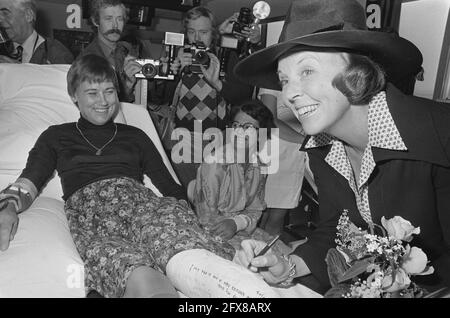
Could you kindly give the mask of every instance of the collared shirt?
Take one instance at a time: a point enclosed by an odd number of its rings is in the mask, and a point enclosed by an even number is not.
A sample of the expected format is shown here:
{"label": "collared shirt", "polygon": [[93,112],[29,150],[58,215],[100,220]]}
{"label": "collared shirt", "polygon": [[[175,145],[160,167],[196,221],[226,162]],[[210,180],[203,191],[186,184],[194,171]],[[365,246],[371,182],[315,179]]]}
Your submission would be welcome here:
{"label": "collared shirt", "polygon": [[45,40],[42,36],[41,36],[34,30],[30,36],[21,44],[17,43],[13,43],[16,49],[20,44],[23,48],[22,59],[22,63],[29,63],[35,51]]}
{"label": "collared shirt", "polygon": [[368,223],[372,223],[369,201],[368,190],[368,180],[376,165],[372,151],[372,147],[403,151],[407,149],[389,110],[386,100],[386,92],[381,92],[374,96],[369,104],[368,117],[368,143],[363,154],[358,184],[356,182],[352,167],[344,146],[343,142],[325,133],[313,136],[309,139],[305,147],[306,149],[328,145],[332,145],[330,152],[326,156],[325,161],[348,181],[350,187],[355,195],[357,207],[363,219]]}

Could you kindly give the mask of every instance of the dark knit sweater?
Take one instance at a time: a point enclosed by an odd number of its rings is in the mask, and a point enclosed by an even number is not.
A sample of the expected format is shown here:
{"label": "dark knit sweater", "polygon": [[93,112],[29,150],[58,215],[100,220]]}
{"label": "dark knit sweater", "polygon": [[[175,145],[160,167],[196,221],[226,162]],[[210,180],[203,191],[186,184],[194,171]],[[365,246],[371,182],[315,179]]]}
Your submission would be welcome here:
{"label": "dark knit sweater", "polygon": [[[149,137],[141,130],[132,126],[117,123],[117,135],[103,150],[100,156],[95,155],[96,150],[81,136],[74,122],[50,127],[41,134],[29,155],[26,167],[20,176],[31,180],[39,190],[43,187],[56,169],[61,179],[64,201],[76,191],[86,185],[99,180],[115,177],[128,177],[143,182],[143,174],[147,175],[158,189],[162,195],[175,197],[179,199],[186,199],[185,191],[174,180],[166,168],[158,151]],[[99,149],[114,135],[114,123],[111,121],[101,126],[94,125],[81,117],[78,122],[79,127],[87,139]]]}

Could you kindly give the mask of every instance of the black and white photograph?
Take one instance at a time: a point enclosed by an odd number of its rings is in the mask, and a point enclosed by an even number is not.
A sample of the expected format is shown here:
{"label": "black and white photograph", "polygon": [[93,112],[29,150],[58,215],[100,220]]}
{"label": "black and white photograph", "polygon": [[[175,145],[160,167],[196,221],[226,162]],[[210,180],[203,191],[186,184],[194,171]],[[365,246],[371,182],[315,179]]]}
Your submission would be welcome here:
{"label": "black and white photograph", "polygon": [[450,298],[450,0],[0,0],[0,299],[165,298],[163,312],[204,316],[228,313],[281,313],[299,309],[299,299],[348,298]]}

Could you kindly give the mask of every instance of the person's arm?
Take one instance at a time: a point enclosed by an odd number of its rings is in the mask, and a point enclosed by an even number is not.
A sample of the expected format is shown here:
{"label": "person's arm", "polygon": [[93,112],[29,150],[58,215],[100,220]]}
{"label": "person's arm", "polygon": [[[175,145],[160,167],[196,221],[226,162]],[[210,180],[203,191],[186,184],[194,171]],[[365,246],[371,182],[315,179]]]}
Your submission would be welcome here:
{"label": "person's arm", "polygon": [[12,241],[17,231],[19,219],[17,214],[16,205],[12,202],[7,202],[3,204],[3,207],[0,207],[0,251],[6,251],[9,247],[10,241]]}
{"label": "person's arm", "polygon": [[253,95],[254,87],[245,83],[241,81],[234,75],[233,70],[234,67],[239,61],[236,51],[231,51],[229,55],[229,59],[227,64],[225,77],[222,82],[222,89],[220,92],[224,99],[229,103],[233,105],[236,105],[241,103],[245,100],[251,99]]}
{"label": "person's arm", "polygon": [[[315,230],[310,233],[307,242],[297,247],[295,251],[290,256],[290,260],[296,264],[296,270],[295,277],[304,276],[310,274],[317,280],[320,285],[320,289],[326,289],[330,286],[325,258],[327,253],[330,248],[335,247],[336,227],[338,222],[340,209],[336,206],[332,198],[327,198],[324,194],[319,192],[319,203],[320,222]],[[253,243],[248,248],[244,260],[251,261],[255,267],[266,266],[271,267],[267,279],[275,281],[282,278],[282,274],[286,275],[288,262],[283,259],[278,255],[269,259],[261,258],[261,261],[256,261],[260,258],[255,258],[256,264],[252,260],[258,251],[250,253],[251,247],[255,250],[258,246]],[[317,170],[319,168],[314,165],[315,161],[310,161],[312,171],[317,175]],[[316,180],[318,188],[320,189],[320,180]]]}
{"label": "person's arm", "polygon": [[244,29],[242,33],[245,38],[250,44],[250,53],[253,53],[263,48],[261,41],[261,33],[260,29],[257,24],[250,28],[244,26]]}
{"label": "person's arm", "polygon": [[[292,254],[301,258],[310,270],[314,278],[318,281],[321,289],[327,289],[330,285],[327,268],[325,261],[326,255],[329,249],[336,246],[335,240],[338,221],[342,211],[336,203],[333,197],[325,193],[320,191],[321,187],[321,179],[316,179],[317,185],[319,192],[319,210],[320,220],[317,225],[317,228],[309,234],[307,242],[297,247]],[[315,158],[312,154],[309,154],[309,160],[311,171],[317,176],[321,167],[318,163],[320,159]]]}
{"label": "person's arm", "polygon": [[232,218],[235,222],[237,227],[237,231],[244,231],[250,234],[256,229],[258,222],[261,217],[262,213],[266,206],[264,199],[265,183],[268,175],[259,173],[259,169],[255,169],[255,174],[253,177],[254,180],[253,183],[256,187],[254,196],[251,202],[247,202],[246,208],[241,213],[236,216]]}
{"label": "person's arm", "polygon": [[26,166],[19,177],[21,179],[28,179],[36,188],[38,192],[39,192],[53,174],[56,168],[57,156],[56,148],[55,144],[61,136],[62,132],[57,127],[59,126],[51,126],[40,135],[35,144],[29,153]]}
{"label": "person's arm", "polygon": [[210,64],[208,68],[206,68],[202,65],[200,65],[201,70],[206,80],[219,92],[221,92],[223,88],[223,83],[220,79],[219,77],[220,69],[220,64],[219,60],[216,55],[213,54],[208,52],[207,54],[209,55],[210,59]]}
{"label": "person's arm", "polygon": [[15,207],[15,212],[20,213],[29,208],[36,197],[37,197],[38,191],[36,187],[30,179],[24,178],[18,178],[15,182],[9,185],[4,189],[0,193],[0,210],[2,206],[6,206],[6,203],[13,203]]}
{"label": "person's arm", "polygon": [[290,284],[293,278],[305,276],[311,273],[311,272],[306,263],[300,257],[293,255],[290,256],[278,254],[271,249],[262,256],[255,256],[266,246],[265,242],[250,239],[242,241],[241,245],[242,249],[238,250],[233,261],[255,272],[257,272],[263,276],[264,280],[271,284],[282,284],[280,285]]}
{"label": "person's arm", "polygon": [[18,179],[0,192],[0,250],[4,251],[8,249],[9,243],[13,239],[16,234],[19,220],[17,214],[27,210],[31,205],[37,196],[40,189],[45,183],[54,171],[56,161],[56,157],[52,146],[51,141],[53,135],[51,129],[47,129],[39,137],[29,154],[26,167],[22,172]]}
{"label": "person's arm", "polygon": [[218,208],[221,184],[224,176],[224,172],[219,163],[202,163],[197,171],[194,193],[194,204],[196,213],[199,219],[202,224],[208,223],[215,220],[218,216]]}
{"label": "person's arm", "polygon": [[[239,57],[237,52],[234,50],[229,53],[227,64],[225,77],[223,81],[221,81],[222,87],[220,91],[222,96],[228,103],[235,104],[239,104],[245,100],[251,99],[253,97],[254,87],[242,82],[234,75],[233,70],[234,66],[239,62]],[[259,27],[256,26],[252,28],[244,28],[242,35],[245,38],[240,41],[248,41],[251,52],[254,52],[262,48],[260,41],[261,35]],[[237,19],[238,13],[235,13],[233,16],[226,20],[224,22],[219,29],[221,34],[231,33],[233,22]]]}
{"label": "person's arm", "polygon": [[23,178],[18,178],[16,181],[4,189],[0,193],[0,250],[3,251],[8,250],[10,241],[12,241],[17,231],[19,221],[18,214],[28,209],[36,198],[38,193],[36,186],[29,179]]}
{"label": "person's arm", "polygon": [[[235,50],[231,50],[228,56],[227,67],[225,71],[225,78],[221,82],[221,88],[220,92],[224,99],[229,103],[233,105],[239,104],[244,100],[250,99],[252,95],[253,91],[253,87],[241,82],[234,76],[233,71],[233,67],[237,64],[238,60],[238,56]],[[239,15],[239,12],[235,12],[233,15],[224,20],[221,24],[218,29],[220,35],[232,34],[233,26]]]}
{"label": "person's arm", "polygon": [[188,202],[186,191],[183,187],[176,183],[167,169],[159,152],[149,137],[143,132],[141,132],[141,143],[143,158],[143,168],[144,172],[161,193],[164,196],[174,197],[180,200],[184,200]]}
{"label": "person's arm", "polygon": [[121,92],[122,97],[122,101],[129,102],[134,102],[135,97],[134,94],[134,90],[137,83],[137,78],[134,76],[141,71],[142,67],[137,61],[136,63],[136,58],[130,55],[127,55],[124,60],[123,72],[121,74],[121,80],[123,84],[122,86],[123,92]]}

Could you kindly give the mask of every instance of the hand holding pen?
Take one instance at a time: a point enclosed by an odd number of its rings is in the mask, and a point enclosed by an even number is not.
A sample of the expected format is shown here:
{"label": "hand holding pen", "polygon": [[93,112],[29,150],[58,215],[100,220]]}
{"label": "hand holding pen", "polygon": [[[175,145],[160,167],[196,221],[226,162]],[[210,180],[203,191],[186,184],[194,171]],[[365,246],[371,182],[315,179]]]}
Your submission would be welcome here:
{"label": "hand holding pen", "polygon": [[[280,237],[282,235],[277,235],[275,238],[268,243],[264,247],[256,256],[255,254],[255,258],[261,256],[265,255],[268,251],[276,242]],[[250,261],[247,267],[248,268],[250,268],[252,264]]]}
{"label": "hand holding pen", "polygon": [[280,237],[277,238],[268,243],[261,241],[251,239],[242,241],[241,246],[243,248],[237,251],[234,261],[239,264],[247,268],[253,272],[257,272],[263,277],[266,282],[273,284],[278,284],[288,268],[287,268],[282,256],[270,249]]}

